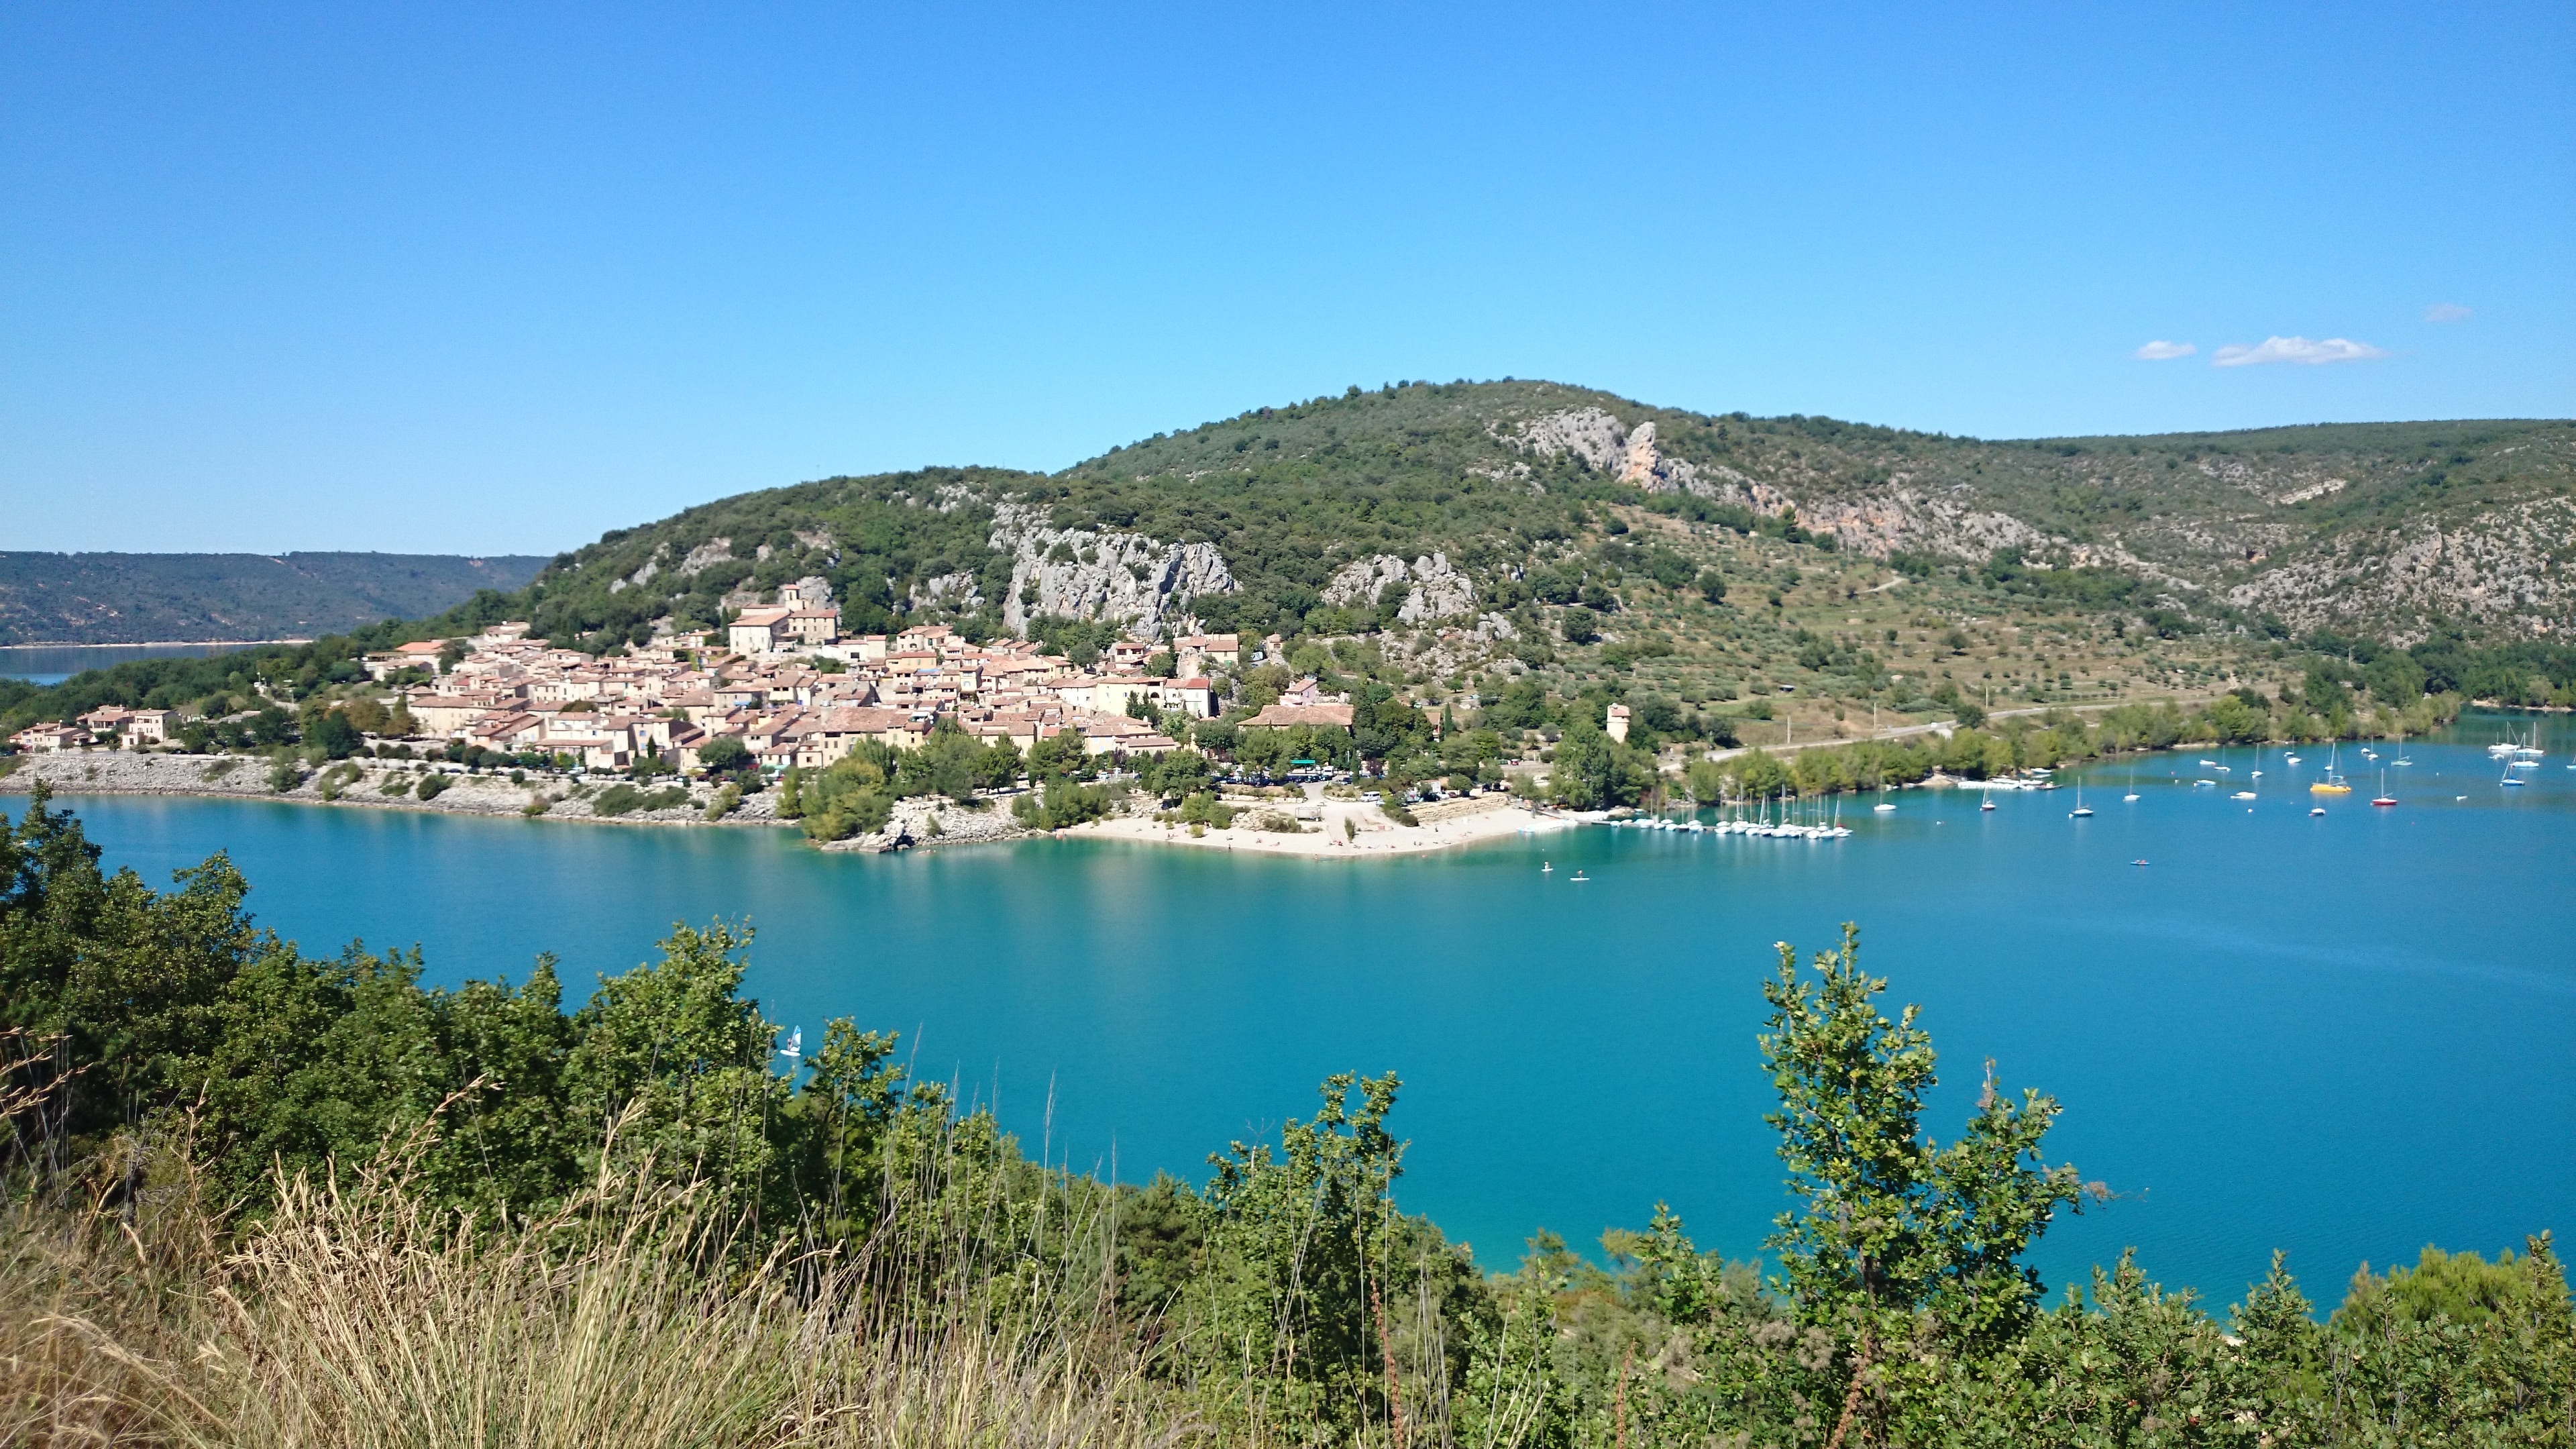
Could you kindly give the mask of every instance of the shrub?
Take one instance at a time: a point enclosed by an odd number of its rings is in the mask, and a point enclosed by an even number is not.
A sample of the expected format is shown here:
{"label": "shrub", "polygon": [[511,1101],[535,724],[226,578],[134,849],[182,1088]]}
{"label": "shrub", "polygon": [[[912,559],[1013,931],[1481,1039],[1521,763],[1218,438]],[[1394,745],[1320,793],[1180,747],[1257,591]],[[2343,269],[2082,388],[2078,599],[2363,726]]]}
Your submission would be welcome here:
{"label": "shrub", "polygon": [[1015,800],[1014,812],[1028,828],[1042,830],[1062,829],[1108,815],[1114,801],[1113,791],[1105,787],[1078,785],[1059,776],[1048,780],[1042,791],[1034,791]]}
{"label": "shrub", "polygon": [[445,774],[434,771],[423,776],[418,783],[414,792],[417,798],[424,802],[432,801],[449,788],[452,782]]}
{"label": "shrub", "polygon": [[639,811],[650,812],[680,807],[689,803],[690,797],[686,788],[674,786],[655,791],[640,791],[630,784],[621,782],[602,791],[592,803],[592,812],[599,816],[618,816]]}

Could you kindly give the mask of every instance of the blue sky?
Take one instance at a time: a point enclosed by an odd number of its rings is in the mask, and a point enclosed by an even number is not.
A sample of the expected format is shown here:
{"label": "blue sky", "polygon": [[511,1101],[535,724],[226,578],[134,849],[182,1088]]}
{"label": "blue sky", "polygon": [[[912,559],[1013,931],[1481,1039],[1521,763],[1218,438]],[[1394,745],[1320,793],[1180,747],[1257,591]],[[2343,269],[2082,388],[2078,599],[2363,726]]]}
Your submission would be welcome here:
{"label": "blue sky", "polygon": [[0,11],[0,548],[547,552],[723,494],[820,476],[962,461],[1055,469],[1124,441],[1262,405],[1401,378],[1548,377],[1702,411],[1802,412],[1991,437],[2576,411],[2576,7],[2533,6],[1337,7],[188,6],[17,4]]}

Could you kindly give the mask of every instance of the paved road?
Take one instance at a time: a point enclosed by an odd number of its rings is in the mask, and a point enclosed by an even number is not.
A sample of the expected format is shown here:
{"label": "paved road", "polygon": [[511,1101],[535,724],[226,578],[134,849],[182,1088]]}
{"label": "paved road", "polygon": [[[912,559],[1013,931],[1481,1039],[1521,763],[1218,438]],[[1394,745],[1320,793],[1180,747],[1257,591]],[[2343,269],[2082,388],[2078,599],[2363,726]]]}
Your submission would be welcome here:
{"label": "paved road", "polygon": [[[1946,737],[1958,728],[1955,719],[1905,726],[1856,737],[1828,737],[1788,744],[1759,747],[1775,755],[1796,752],[1811,748],[1847,745],[1867,739],[1896,739],[1933,733]],[[2132,701],[2071,705],[2042,705],[1991,711],[1989,719],[2042,715],[2061,708],[2078,714],[2106,710]],[[1743,755],[1757,747],[1745,746],[1710,752],[1704,758],[1722,761]],[[2194,704],[2211,697],[2170,696],[2168,701],[2180,705]]]}

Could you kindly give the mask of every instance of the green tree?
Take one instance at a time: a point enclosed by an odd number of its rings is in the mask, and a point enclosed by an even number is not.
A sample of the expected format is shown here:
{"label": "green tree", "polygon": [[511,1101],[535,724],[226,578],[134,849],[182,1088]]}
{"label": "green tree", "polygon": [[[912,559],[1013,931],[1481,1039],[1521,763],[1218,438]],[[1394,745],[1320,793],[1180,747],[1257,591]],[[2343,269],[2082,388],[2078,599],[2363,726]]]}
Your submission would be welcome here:
{"label": "green tree", "polygon": [[1684,775],[1685,786],[1693,801],[1702,806],[1714,806],[1722,803],[1726,796],[1727,772],[1718,762],[1702,758],[1691,760],[1685,768]]}
{"label": "green tree", "polygon": [[710,776],[742,775],[756,767],[756,760],[748,745],[737,735],[721,735],[701,746],[697,752],[699,766]]}
{"label": "green tree", "polygon": [[1029,752],[1028,773],[1034,781],[1088,773],[1088,759],[1084,739],[1078,731],[1068,727],[1039,739]]}
{"label": "green tree", "polygon": [[767,1184],[786,1087],[768,1067],[778,1029],[738,994],[751,931],[718,921],[703,931],[679,924],[662,943],[663,959],[602,981],[599,991],[573,1021],[575,1043],[566,1068],[568,1114],[594,1140],[629,1164],[650,1161],[654,1170],[675,1180],[703,1179],[745,1196]]}
{"label": "green tree", "polygon": [[333,760],[347,759],[361,748],[363,743],[359,729],[342,710],[324,712],[310,733],[310,742],[321,748],[326,758]]}
{"label": "green tree", "polygon": [[1351,1404],[1376,1400],[1383,1379],[1372,1370],[1371,1288],[1383,1289],[1388,1266],[1384,1253],[1394,1216],[1390,1195],[1405,1148],[1384,1127],[1401,1082],[1393,1073],[1372,1079],[1341,1072],[1324,1081],[1321,1107],[1311,1120],[1286,1122],[1276,1154],[1268,1144],[1236,1142],[1210,1160],[1216,1171],[1206,1191],[1212,1247],[1240,1267],[1240,1284],[1211,1283],[1204,1311],[1219,1342],[1248,1344],[1267,1357],[1266,1372],[1309,1391],[1302,1407],[1312,1414],[1337,1414]]}
{"label": "green tree", "polygon": [[[2028,1327],[2041,1286],[2036,1271],[2018,1261],[2060,1207],[2078,1206],[2085,1189],[2070,1166],[2044,1166],[2037,1154],[2058,1104],[2030,1090],[2016,1103],[1988,1081],[1963,1135],[1945,1148],[1919,1135],[1922,1096],[1935,1084],[1935,1053],[1912,1005],[1890,1022],[1874,1003],[1887,984],[1857,967],[1857,928],[1846,925],[1840,949],[1816,953],[1813,981],[1801,975],[1793,948],[1782,942],[1777,974],[1763,988],[1772,1013],[1760,1047],[1782,1105],[1765,1119],[1783,1135],[1780,1151],[1799,1210],[1780,1215],[1771,1238],[1803,1321],[1853,1336],[1855,1392],[1886,1348],[1909,1340],[1922,1313],[1957,1353],[1989,1355]],[[1893,1373],[1876,1379],[1881,1395],[1900,1390]]]}

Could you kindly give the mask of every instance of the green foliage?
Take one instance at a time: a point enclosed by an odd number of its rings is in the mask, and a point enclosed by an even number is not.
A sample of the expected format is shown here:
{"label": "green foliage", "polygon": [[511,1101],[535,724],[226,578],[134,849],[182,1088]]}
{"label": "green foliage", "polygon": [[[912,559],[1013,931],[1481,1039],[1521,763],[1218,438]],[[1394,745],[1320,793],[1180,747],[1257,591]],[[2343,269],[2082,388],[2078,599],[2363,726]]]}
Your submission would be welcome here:
{"label": "green foliage", "polygon": [[[1936,1060],[1913,1007],[1886,1017],[1851,934],[1804,973],[1784,946],[1761,1044],[1797,1208],[1779,1222],[1777,1279],[1700,1251],[1662,1203],[1643,1230],[1605,1232],[1597,1266],[1542,1231],[1517,1273],[1489,1277],[1395,1197],[1407,1147],[1392,1130],[1396,1077],[1331,1076],[1315,1116],[1214,1156],[1209,1181],[1117,1185],[1028,1161],[1007,1134],[902,1068],[895,1038],[836,1019],[798,1064],[776,1068],[774,1027],[742,993],[748,930],[675,926],[656,959],[607,979],[568,1016],[551,960],[539,957],[525,979],[424,990],[417,956],[349,951],[316,961],[257,928],[242,908],[249,884],[219,855],[155,892],[129,870],[106,875],[77,821],[40,791],[0,839],[0,1024],[50,1046],[12,1062],[10,1183],[86,1200],[104,1184],[110,1279],[167,1295],[181,1364],[208,1326],[284,1310],[276,1281],[249,1272],[317,1189],[280,1200],[295,1174],[340,1173],[333,1201],[383,1190],[350,1170],[394,1142],[409,1213],[340,1218],[327,1240],[343,1272],[395,1264],[424,1283],[535,1283],[528,1307],[573,1300],[626,1331],[676,1336],[668,1364],[725,1364],[751,1350],[744,1319],[640,1318],[632,1296],[591,1294],[584,1244],[656,1244],[657,1274],[722,1285],[786,1262],[850,1275],[803,1280],[773,1306],[800,1365],[848,1321],[897,1342],[941,1311],[1071,1366],[1112,1366],[1119,1416],[1220,1442],[1386,1444],[1404,1442],[1547,1446],[1818,1444],[2566,1446],[2576,1405],[2576,1307],[2549,1236],[2493,1260],[2436,1251],[2384,1275],[2365,1270],[2323,1324],[2280,1263],[2223,1320],[2153,1283],[2127,1255],[2046,1309],[2022,1253],[2086,1189],[2039,1154],[2056,1103],[1988,1088],[1958,1140],[1942,1147],[1919,1132]],[[206,1194],[239,1210],[191,1255],[160,1256],[155,1223],[189,1179],[133,1151],[137,1141],[186,1141]],[[74,1240],[23,1228],[0,1289],[61,1319],[23,1284]],[[482,1340],[419,1304],[392,1305],[412,1337],[463,1363]],[[433,1277],[461,1251],[538,1223],[499,1275]],[[686,1204],[723,1230],[663,1235],[655,1204]],[[556,1340],[491,1345],[519,1379]],[[226,1268],[149,1285],[174,1259]],[[1068,1315],[1086,1295],[1114,1313]]]}
{"label": "green foliage", "polygon": [[1630,745],[1612,741],[1588,714],[1569,723],[1555,749],[1549,779],[1554,798],[1571,809],[1590,810],[1635,804],[1656,777],[1652,759]]}
{"label": "green foliage", "polygon": [[1107,816],[1117,801],[1109,787],[1082,785],[1060,775],[1048,777],[1042,786],[1014,800],[1014,813],[1023,825],[1032,830],[1056,830]]}
{"label": "green foliage", "polygon": [[590,801],[592,813],[597,816],[614,817],[640,811],[648,812],[678,808],[691,804],[690,792],[684,787],[672,786],[650,791],[640,790],[630,784],[621,782],[608,787]]}
{"label": "green foliage", "polygon": [[807,837],[819,841],[833,841],[882,830],[890,819],[894,797],[889,789],[886,757],[890,752],[880,748],[858,750],[800,784],[801,817]]}
{"label": "green foliage", "polygon": [[322,715],[309,733],[310,740],[324,751],[326,759],[344,760],[362,747],[361,733],[345,711],[331,710]]}
{"label": "green foliage", "polygon": [[1857,966],[1857,927],[1846,926],[1841,948],[1816,954],[1813,982],[1801,976],[1793,949],[1782,943],[1778,973],[1763,989],[1774,1011],[1760,1045],[1783,1106],[1767,1120],[1783,1134],[1781,1152],[1800,1211],[1781,1215],[1769,1244],[1781,1249],[1785,1276],[1806,1321],[1826,1326],[1854,1319],[1885,1342],[1902,1341],[1916,1312],[1929,1311],[1966,1353],[1985,1353],[2024,1331],[2041,1289],[2036,1272],[2018,1261],[2058,1208],[2078,1206],[2082,1189],[2072,1168],[2040,1163],[2039,1144],[2059,1107],[2027,1089],[2016,1103],[1988,1081],[1966,1130],[1945,1149],[1920,1137],[1921,1097],[1935,1082],[1932,1045],[1910,1005],[1891,1023],[1873,1003],[1887,984]]}
{"label": "green foliage", "polygon": [[701,769],[711,776],[733,776],[743,774],[757,769],[756,758],[746,743],[736,735],[722,735],[708,742],[696,752]]}
{"label": "green foliage", "polygon": [[415,797],[424,802],[433,801],[451,786],[453,778],[436,770],[422,775],[414,789]]}
{"label": "green foliage", "polygon": [[704,931],[680,925],[662,942],[663,960],[602,981],[598,994],[571,1022],[575,1044],[566,1062],[567,1103],[573,1120],[616,1131],[595,1149],[681,1181],[703,1179],[748,1197],[763,1187],[781,1147],[779,1115],[788,1100],[788,1083],[767,1069],[777,1029],[738,995],[749,934],[718,922]]}

